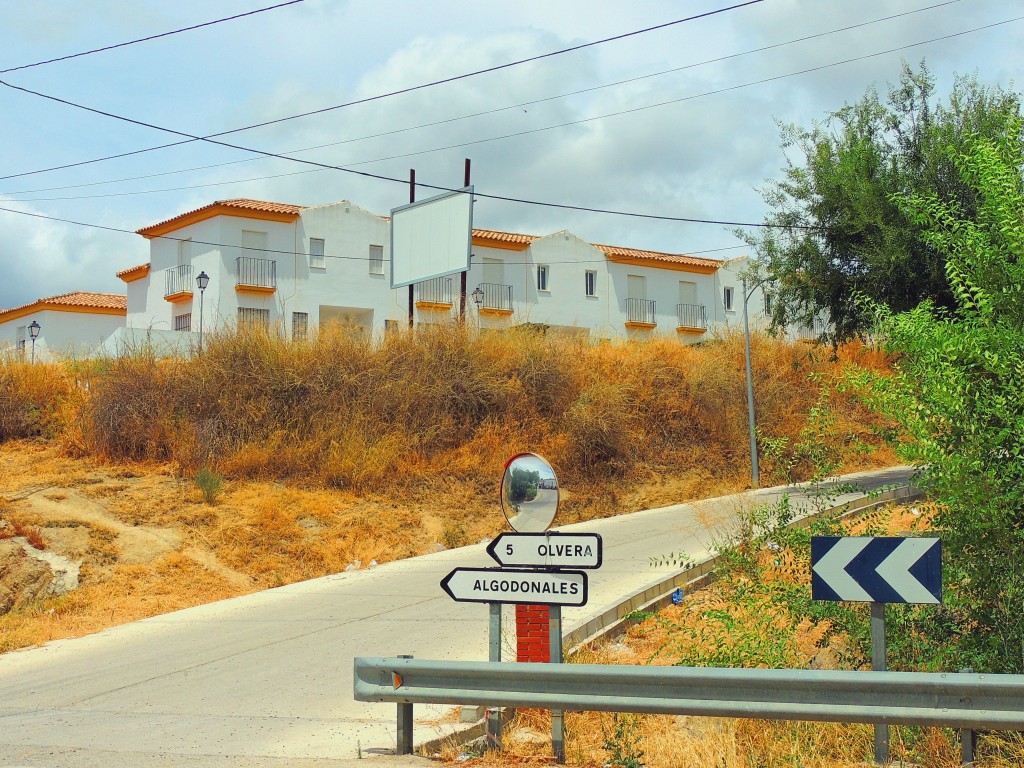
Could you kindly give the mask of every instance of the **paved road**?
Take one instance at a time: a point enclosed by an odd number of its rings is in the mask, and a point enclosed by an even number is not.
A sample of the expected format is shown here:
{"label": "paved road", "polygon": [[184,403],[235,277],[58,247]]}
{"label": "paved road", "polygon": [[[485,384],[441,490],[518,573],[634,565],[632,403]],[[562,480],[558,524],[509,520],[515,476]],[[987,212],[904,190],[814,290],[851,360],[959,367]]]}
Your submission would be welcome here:
{"label": "paved road", "polygon": [[[394,705],[363,705],[352,700],[352,657],[410,653],[421,658],[487,659],[487,607],[453,602],[442,593],[438,582],[454,566],[493,566],[482,544],[386,564],[373,569],[334,575],[140,621],[88,636],[0,656],[0,766],[110,767],[183,766],[222,768],[229,766],[335,768],[361,756],[383,755],[394,749]],[[615,605],[624,597],[665,579],[672,569],[651,567],[650,557],[682,551],[701,559],[743,506],[770,501],[785,493],[800,494],[801,488],[774,488],[558,528],[601,533],[605,545],[604,566],[592,573],[589,605],[563,611],[566,632]],[[454,727],[443,709],[417,708],[417,744],[442,736]],[[866,488],[906,482],[910,470],[898,468],[848,476]],[[410,765],[407,759],[389,758],[377,764]]]}

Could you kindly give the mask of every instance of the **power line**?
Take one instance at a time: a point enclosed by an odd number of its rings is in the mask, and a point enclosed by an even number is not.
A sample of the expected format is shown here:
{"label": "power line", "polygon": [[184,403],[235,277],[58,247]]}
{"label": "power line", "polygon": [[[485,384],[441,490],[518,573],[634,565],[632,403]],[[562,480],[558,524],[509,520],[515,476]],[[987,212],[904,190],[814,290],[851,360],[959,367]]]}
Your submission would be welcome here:
{"label": "power line", "polygon": [[[97,224],[13,209],[0,206],[0,211],[45,220],[74,225],[82,227],[132,235],[139,233],[127,229]],[[155,235],[150,239],[166,240],[174,242],[187,242],[221,248],[242,248],[241,244],[230,244],[200,240],[193,238],[181,238],[168,235]],[[246,246],[247,250],[259,251],[263,253],[299,256],[310,256],[309,252],[267,248],[253,248]],[[688,256],[744,248],[748,245],[738,245],[689,252],[677,255]],[[348,261],[371,261],[370,257],[346,256],[322,254],[326,258]],[[544,262],[550,264],[573,263],[603,263],[607,258],[588,260],[557,260]],[[533,262],[503,261],[510,265],[525,265]]]}
{"label": "power line", "polygon": [[[665,75],[766,51],[859,28],[957,3],[963,0],[948,0],[937,4],[875,19],[744,51],[600,85],[496,108],[359,137],[286,151],[292,153],[304,152],[398,134],[534,105]],[[11,196],[103,185],[254,162],[268,158],[256,157],[218,163],[184,169],[104,181],[29,190],[4,192],[0,194]],[[177,191],[276,178],[299,174],[320,172],[327,169],[315,169],[310,171],[254,177],[249,179],[144,191],[91,196],[85,198],[139,194],[149,194],[168,191]],[[84,199],[77,197],[60,197],[56,198],[31,198],[23,201],[42,201],[76,199]],[[345,164],[352,165],[379,162],[374,160]],[[692,96],[696,98],[716,93],[716,91]]]}
{"label": "power line", "polygon": [[140,43],[158,39],[246,17],[303,2],[305,0],[288,0],[278,4],[226,17],[136,39],[76,53],[61,56],[41,61],[0,70],[1,74],[27,69],[125,47]]}
{"label": "power line", "polygon": [[[145,127],[151,127],[180,136],[185,136],[185,140],[74,163],[32,171],[0,176],[0,180],[20,177],[59,170],[121,158],[198,141],[206,141],[230,147],[234,145],[211,141],[215,138],[353,106],[376,101],[513,67],[620,40],[723,13],[759,3],[764,0],[748,0],[738,4],[641,29],[518,60],[369,97],[302,113],[253,124],[204,136],[196,136],[183,132],[160,128],[142,122],[130,121]],[[1,85],[84,109],[90,109],[76,104],[0,81]],[[90,110],[112,118],[118,116],[98,110]]]}
{"label": "power line", "polygon": [[[759,80],[698,95],[693,95],[563,123],[424,151],[439,151],[531,134],[637,112],[678,103],[706,95],[717,94],[819,71],[985,30],[1024,19],[1020,16],[910,44]],[[334,170],[370,178],[406,185],[408,180],[350,168],[257,149],[205,137],[201,137],[107,112],[0,81],[0,84],[69,106],[145,127],[271,158],[281,159],[325,170]],[[474,191],[474,197],[566,210],[656,220],[755,228],[776,228],[782,225],[662,215],[540,201]],[[440,191],[458,191],[453,187],[417,182],[418,187]],[[424,153],[416,152],[381,159],[390,159]],[[812,226],[801,226],[802,229],[816,229]]]}

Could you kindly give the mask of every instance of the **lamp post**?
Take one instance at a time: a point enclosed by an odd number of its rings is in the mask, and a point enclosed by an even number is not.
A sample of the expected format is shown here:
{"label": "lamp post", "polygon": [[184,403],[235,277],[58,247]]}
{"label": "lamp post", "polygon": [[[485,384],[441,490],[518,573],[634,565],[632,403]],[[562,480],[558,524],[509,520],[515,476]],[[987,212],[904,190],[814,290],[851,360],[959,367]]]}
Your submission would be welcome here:
{"label": "lamp post", "polygon": [[202,270],[196,279],[200,294],[200,307],[199,330],[199,353],[202,354],[203,344],[203,310],[204,294],[209,282],[209,276]]}
{"label": "lamp post", "polygon": [[743,311],[747,400],[749,436],[750,446],[752,487],[756,489],[760,487],[759,476],[759,461],[756,437],[756,431],[753,390],[749,324],[748,319],[748,301],[754,290],[761,286],[764,281],[758,281],[747,291],[747,279],[744,275],[742,279],[743,299]]}
{"label": "lamp post", "polygon": [[474,303],[477,309],[477,321],[478,329],[480,326],[480,309],[484,299],[484,293],[481,287],[478,285],[471,295]]}
{"label": "lamp post", "polygon": [[31,341],[31,361],[34,365],[35,347],[36,340],[39,335],[41,328],[40,324],[35,320],[29,325],[29,330]]}

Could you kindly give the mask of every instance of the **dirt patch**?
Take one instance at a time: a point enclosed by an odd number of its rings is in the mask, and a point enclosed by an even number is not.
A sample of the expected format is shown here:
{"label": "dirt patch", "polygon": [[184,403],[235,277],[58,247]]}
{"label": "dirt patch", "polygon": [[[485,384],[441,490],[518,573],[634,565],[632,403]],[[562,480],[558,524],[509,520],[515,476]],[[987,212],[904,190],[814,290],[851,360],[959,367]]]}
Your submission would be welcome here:
{"label": "dirt patch", "polygon": [[116,536],[116,543],[120,551],[118,562],[126,564],[142,564],[151,562],[177,549],[183,540],[181,532],[173,529],[144,526],[127,525],[109,513],[104,503],[89,498],[74,488],[67,488],[55,495],[53,491],[32,493],[23,498],[27,507],[48,523],[72,522],[112,530]]}
{"label": "dirt patch", "polygon": [[37,600],[47,595],[54,576],[50,569],[44,562],[28,556],[19,543],[4,539],[0,544],[0,614],[4,614],[17,606]]}

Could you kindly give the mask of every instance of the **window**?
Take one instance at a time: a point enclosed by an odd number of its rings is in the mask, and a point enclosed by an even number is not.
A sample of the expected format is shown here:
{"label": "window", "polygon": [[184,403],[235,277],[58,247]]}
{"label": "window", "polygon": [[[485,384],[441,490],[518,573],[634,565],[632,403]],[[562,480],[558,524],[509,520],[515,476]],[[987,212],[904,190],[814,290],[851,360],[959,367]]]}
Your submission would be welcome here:
{"label": "window", "polygon": [[763,293],[764,315],[772,315],[772,294],[768,293]]}
{"label": "window", "polygon": [[174,331],[191,331],[191,312],[177,315],[174,318]]}
{"label": "window", "polygon": [[244,308],[240,307],[238,310],[238,326],[259,327],[265,329],[269,329],[269,309]]}
{"label": "window", "polygon": [[734,287],[724,287],[723,297],[724,307],[726,311],[733,311],[734,307]]}
{"label": "window", "polygon": [[384,275],[383,258],[383,246],[379,245],[369,245],[369,274],[380,275]]}
{"label": "window", "polygon": [[309,266],[312,268],[324,269],[326,265],[325,262],[325,243],[324,239],[318,238],[310,238],[309,245]]}
{"label": "window", "polygon": [[16,330],[16,347],[23,355],[27,346],[27,326],[18,326]]}
{"label": "window", "polygon": [[597,271],[587,270],[585,273],[585,295],[589,297],[595,297],[596,295]]}
{"label": "window", "polygon": [[397,332],[399,329],[399,321],[391,319],[385,319],[385,333],[388,334]]}
{"label": "window", "polygon": [[697,286],[695,282],[687,281],[679,281],[679,303],[685,305],[697,305]]}
{"label": "window", "polygon": [[302,312],[292,312],[292,340],[295,341],[305,340],[307,338],[308,326],[308,313]]}
{"label": "window", "polygon": [[242,230],[242,256],[246,258],[261,259],[266,259],[268,254],[267,245],[267,233],[259,231]]}
{"label": "window", "polygon": [[537,265],[537,291],[549,291],[548,283],[549,273],[549,269],[548,265]]}
{"label": "window", "polygon": [[180,266],[186,265],[191,263],[191,239],[180,240],[178,244],[178,260],[177,265]]}

